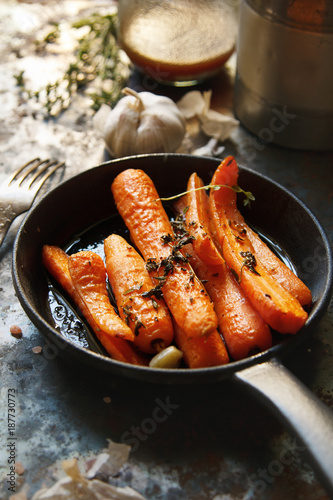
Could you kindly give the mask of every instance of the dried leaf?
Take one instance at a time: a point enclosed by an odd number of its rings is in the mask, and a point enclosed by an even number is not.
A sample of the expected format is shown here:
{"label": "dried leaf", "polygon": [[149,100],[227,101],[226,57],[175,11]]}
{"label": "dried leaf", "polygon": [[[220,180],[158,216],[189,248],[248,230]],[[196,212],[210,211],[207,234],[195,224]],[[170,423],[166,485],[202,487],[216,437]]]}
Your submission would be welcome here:
{"label": "dried leaf", "polygon": [[222,142],[229,138],[233,130],[239,125],[239,121],[232,117],[210,109],[210,104],[212,91],[207,91],[202,93],[199,91],[191,91],[186,94],[177,102],[177,106],[183,114],[186,120],[196,117],[199,119],[202,132],[208,136]]}
{"label": "dried leaf", "polygon": [[208,110],[206,114],[201,117],[202,129],[203,132],[210,137],[212,137],[222,142],[229,138],[234,129],[238,127],[239,121],[229,116],[225,115],[213,110]]}
{"label": "dried leaf", "polygon": [[91,479],[98,473],[108,476],[116,474],[120,469],[127,461],[129,457],[130,450],[130,446],[122,443],[116,443],[111,440],[108,440],[108,448],[102,451],[97,457],[95,461],[86,473],[86,477]]}
{"label": "dried leaf", "polygon": [[142,495],[130,487],[117,487],[98,479],[92,479],[97,473],[101,473],[107,476],[110,476],[118,472],[128,459],[130,450],[130,446],[109,440],[107,449],[103,450],[96,458],[91,465],[86,475],[83,475],[79,469],[78,460],[75,458],[63,461],[62,465],[63,469],[67,476],[59,480],[50,488],[42,488],[35,493],[32,500],[117,500],[146,500]]}
{"label": "dried leaf", "polygon": [[203,95],[200,91],[190,91],[185,94],[177,103],[178,107],[184,116],[186,120],[190,119],[196,116],[200,117],[204,111],[206,106],[206,102]]}

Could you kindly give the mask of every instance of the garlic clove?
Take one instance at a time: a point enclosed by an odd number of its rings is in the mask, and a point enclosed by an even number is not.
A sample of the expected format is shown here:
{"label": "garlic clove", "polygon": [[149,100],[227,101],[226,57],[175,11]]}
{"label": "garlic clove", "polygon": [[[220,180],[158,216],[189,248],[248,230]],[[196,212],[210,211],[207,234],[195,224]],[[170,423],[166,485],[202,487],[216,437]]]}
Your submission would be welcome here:
{"label": "garlic clove", "polygon": [[149,366],[152,368],[157,368],[170,369],[179,367],[183,356],[182,351],[174,346],[169,346],[161,351],[153,357],[150,361]]}
{"label": "garlic clove", "polygon": [[102,135],[104,134],[105,125],[109,115],[110,111],[110,107],[103,103],[97,112],[93,117],[93,123],[96,130]]}
{"label": "garlic clove", "polygon": [[186,125],[185,119],[175,103],[170,99],[164,96],[160,96],[147,92],[143,92],[139,94],[143,104],[143,108],[140,117],[140,122],[137,129],[137,148],[141,153],[158,152],[174,152],[180,145],[185,135]]}
{"label": "garlic clove", "polygon": [[212,137],[221,141],[222,142],[229,138],[232,133],[239,125],[239,121],[227,115],[217,112],[213,110],[208,110],[206,114],[201,117],[202,126],[202,130],[207,136]]}
{"label": "garlic clove", "polygon": [[138,112],[129,107],[124,108],[120,106],[113,115],[110,113],[105,127],[104,140],[111,155],[117,158],[129,155],[133,155],[137,153],[136,148],[136,131],[138,120]]}
{"label": "garlic clove", "polygon": [[199,117],[203,114],[205,107],[205,100],[202,93],[199,91],[190,91],[185,94],[177,103],[178,108],[186,119],[190,119],[195,117],[195,116]]}
{"label": "garlic clove", "polygon": [[[174,152],[181,144],[185,134],[185,118],[180,114],[176,113],[174,108],[169,109],[169,104],[160,101],[154,106],[147,107],[141,114],[141,121],[137,131],[137,148],[146,153],[151,152]],[[153,145],[155,151],[150,151]]]}
{"label": "garlic clove", "polygon": [[212,137],[208,140],[207,144],[196,149],[192,152],[193,155],[202,156],[214,157],[218,157],[224,152],[225,148],[224,146],[219,146],[219,140]]}
{"label": "garlic clove", "polygon": [[229,138],[234,129],[239,126],[239,121],[232,117],[216,111],[210,108],[210,106],[212,91],[210,90],[202,93],[199,91],[191,91],[186,94],[177,102],[177,106],[186,118],[187,119],[197,117],[200,122],[200,127],[203,133],[206,135],[222,142]]}

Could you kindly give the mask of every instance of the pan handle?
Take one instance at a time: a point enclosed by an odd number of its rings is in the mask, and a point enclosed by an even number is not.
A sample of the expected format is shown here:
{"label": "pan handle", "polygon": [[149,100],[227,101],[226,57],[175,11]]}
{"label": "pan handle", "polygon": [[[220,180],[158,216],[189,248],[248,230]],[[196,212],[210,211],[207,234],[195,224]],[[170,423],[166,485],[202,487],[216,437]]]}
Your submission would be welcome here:
{"label": "pan handle", "polygon": [[333,412],[284,366],[277,360],[273,359],[267,362],[249,367],[234,374],[235,379],[245,386],[258,398],[277,414],[280,419],[302,443],[314,469],[330,497],[333,498]]}

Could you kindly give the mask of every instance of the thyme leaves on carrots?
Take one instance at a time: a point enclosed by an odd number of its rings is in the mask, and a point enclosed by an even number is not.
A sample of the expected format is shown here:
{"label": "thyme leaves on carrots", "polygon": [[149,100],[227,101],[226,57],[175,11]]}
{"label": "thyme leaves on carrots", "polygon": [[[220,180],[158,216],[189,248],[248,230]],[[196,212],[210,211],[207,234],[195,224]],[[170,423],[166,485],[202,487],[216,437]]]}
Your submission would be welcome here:
{"label": "thyme leaves on carrots", "polygon": [[[163,278],[163,282],[158,283],[158,285],[157,285],[148,291],[142,293],[142,297],[154,297],[157,299],[161,299],[163,298],[163,294],[162,289],[165,279],[166,278]],[[157,279],[159,278],[154,278]]]}
{"label": "thyme leaves on carrots", "polygon": [[140,327],[146,328],[144,324],[139,320],[137,316],[133,317],[132,308],[132,307],[127,305],[122,307],[122,311],[123,309],[125,323],[129,326],[131,321],[134,322],[134,335],[138,337]]}
{"label": "thyme leaves on carrots", "polygon": [[135,322],[134,333],[135,336],[138,336],[139,332],[139,330],[141,327],[146,328],[144,324],[137,318],[135,318]]}
{"label": "thyme leaves on carrots", "polygon": [[142,282],[141,282],[129,289],[124,292],[124,295],[130,294],[135,291],[139,291],[142,288],[143,284]]}
{"label": "thyme leaves on carrots", "polygon": [[158,263],[153,259],[148,259],[146,263],[146,268],[148,272],[158,271]]}
{"label": "thyme leaves on carrots", "polygon": [[243,258],[243,260],[241,264],[240,273],[238,276],[237,272],[232,268],[230,268],[230,270],[237,282],[240,284],[242,279],[243,268],[245,267],[249,269],[250,271],[259,276],[260,276],[260,274],[255,268],[257,264],[255,256],[250,252],[248,251],[243,251],[239,253]]}
{"label": "thyme leaves on carrots", "polygon": [[189,192],[193,192],[201,190],[206,190],[210,189],[214,190],[218,190],[223,187],[231,189],[237,193],[242,193],[245,197],[243,202],[244,206],[250,206],[251,201],[254,201],[255,199],[254,195],[249,191],[243,190],[240,186],[236,185],[232,186],[227,185],[209,184],[204,186],[203,186],[190,190],[186,191],[170,197],[159,198],[160,201],[170,201],[181,197],[189,193]]}
{"label": "thyme leaves on carrots", "polygon": [[243,268],[246,267],[252,272],[260,277],[260,273],[255,269],[256,264],[257,264],[255,256],[251,253],[251,252],[248,251],[244,252],[240,252],[240,254],[243,258],[243,259],[240,272],[240,276],[239,281],[241,281]]}
{"label": "thyme leaves on carrots", "polygon": [[[163,235],[162,240],[164,244],[168,244],[172,249],[172,250],[169,256],[163,259],[159,263],[153,259],[149,259],[146,264],[146,267],[149,272],[157,272],[158,274],[152,278],[158,282],[158,284],[150,290],[142,294],[143,297],[154,297],[158,299],[163,299],[163,286],[168,275],[172,274],[175,265],[179,265],[188,263],[188,257],[181,252],[182,247],[191,242],[194,238],[185,231],[182,230],[179,235]],[[194,280],[191,275],[190,282]],[[159,273],[162,269],[162,273],[160,276]]]}

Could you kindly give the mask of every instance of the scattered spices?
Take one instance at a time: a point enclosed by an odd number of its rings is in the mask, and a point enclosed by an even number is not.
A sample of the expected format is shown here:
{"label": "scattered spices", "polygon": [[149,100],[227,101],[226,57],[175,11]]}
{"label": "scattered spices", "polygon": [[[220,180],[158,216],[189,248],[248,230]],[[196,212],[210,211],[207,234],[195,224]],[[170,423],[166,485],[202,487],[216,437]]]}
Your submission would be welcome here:
{"label": "scattered spices", "polygon": [[146,328],[144,324],[136,317],[135,316],[134,325],[135,323],[134,335],[137,336],[139,335],[139,329],[142,327]]}
{"label": "scattered spices", "polygon": [[[182,263],[188,263],[188,256],[183,254],[180,250],[186,245],[193,241],[194,238],[188,234],[180,220],[177,220],[178,224],[175,236],[170,234],[163,235],[161,238],[164,244],[169,245],[172,249],[171,255],[163,259],[158,263],[153,259],[149,259],[146,264],[146,267],[149,272],[158,272],[163,267],[163,274],[152,277],[159,282],[157,286],[142,294],[143,297],[148,297],[163,298],[163,293],[162,289],[167,276],[173,273],[175,265]],[[190,282],[193,282],[194,278],[193,272],[190,276]]]}
{"label": "scattered spices", "polygon": [[148,272],[157,271],[158,269],[158,263],[153,259],[148,259],[146,263],[146,268]]}
{"label": "scattered spices", "polygon": [[125,318],[125,323],[129,326],[131,314],[131,307],[127,305],[128,306],[122,306],[122,308]]}
{"label": "scattered spices", "polygon": [[[153,306],[156,311],[158,310],[158,305],[155,299],[152,297],[152,302]],[[156,321],[159,321],[157,320],[159,319],[155,318]]]}
{"label": "scattered spices", "polygon": [[143,286],[143,282],[139,283],[126,291],[125,291],[123,295],[126,295],[132,293],[134,291],[139,291],[142,286]]}
{"label": "scattered spices", "polygon": [[22,329],[17,325],[12,325],[10,328],[10,332],[12,336],[19,339],[20,338],[22,338]]}
{"label": "scattered spices", "polygon": [[16,474],[21,475],[23,475],[24,471],[24,467],[22,463],[20,462],[16,462],[15,465],[15,470]]}
{"label": "scattered spices", "polygon": [[256,264],[257,264],[255,256],[251,253],[251,252],[248,251],[244,252],[240,252],[240,255],[244,258],[242,262],[240,274],[240,279],[241,281],[242,271],[244,266],[246,266],[249,270],[255,274],[260,276],[259,272],[255,269]]}
{"label": "scattered spices", "polygon": [[33,353],[36,354],[41,354],[42,352],[42,347],[40,346],[36,346],[32,348]]}
{"label": "scattered spices", "polygon": [[160,283],[148,291],[143,293],[142,296],[145,297],[153,297],[153,296],[157,299],[163,299],[163,295],[162,288],[165,281],[165,277],[157,277],[153,278],[156,279],[160,280]]}

